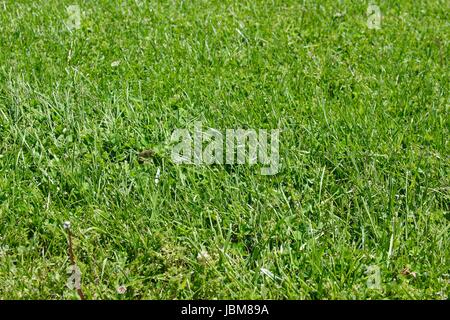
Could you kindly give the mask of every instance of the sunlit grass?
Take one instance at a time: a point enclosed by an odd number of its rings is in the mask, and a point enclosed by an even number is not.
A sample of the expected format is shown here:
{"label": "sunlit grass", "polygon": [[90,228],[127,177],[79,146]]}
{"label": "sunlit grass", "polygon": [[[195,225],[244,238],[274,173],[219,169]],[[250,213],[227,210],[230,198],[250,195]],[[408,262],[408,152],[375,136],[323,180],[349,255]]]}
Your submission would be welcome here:
{"label": "sunlit grass", "polygon": [[[71,221],[74,252],[82,274],[83,291],[88,299],[185,299],[190,298],[355,299],[382,298],[445,299],[449,293],[449,84],[449,5],[447,1],[378,1],[383,17],[380,31],[367,29],[366,1],[78,1],[12,1],[0,1],[0,284],[0,299],[78,299],[77,293],[66,286],[69,261],[64,221]],[[177,128],[192,128],[194,121],[202,121],[205,127],[226,128],[282,129],[280,144],[281,170],[276,176],[262,176],[258,166],[236,165],[193,166],[173,164],[170,158],[170,134]],[[81,23],[79,30],[67,28],[67,6],[80,5]],[[368,288],[368,266],[380,267],[381,289]],[[139,161],[139,152],[150,149],[156,154],[147,161]]]}

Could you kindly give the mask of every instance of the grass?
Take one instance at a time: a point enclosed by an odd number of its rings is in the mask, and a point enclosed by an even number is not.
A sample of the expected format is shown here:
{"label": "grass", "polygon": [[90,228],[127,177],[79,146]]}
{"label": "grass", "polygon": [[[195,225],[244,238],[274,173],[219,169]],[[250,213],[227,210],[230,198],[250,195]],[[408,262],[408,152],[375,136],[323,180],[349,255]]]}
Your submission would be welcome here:
{"label": "grass", "polygon": [[[0,292],[0,299],[78,299],[77,292],[66,287],[70,262],[64,221],[71,221],[74,253],[82,273],[82,289],[89,299],[448,299],[450,275],[449,223],[449,8],[449,1],[377,1],[383,15],[381,30],[367,28],[367,1],[224,0],[220,1],[35,1],[0,1]],[[226,128],[283,129],[280,141],[281,172],[273,176],[261,176],[257,165],[177,166],[170,161],[170,136],[175,128],[190,128],[200,119],[205,127]],[[66,7],[77,3],[81,10],[81,29],[68,29]],[[380,288],[368,287],[368,268],[380,268]],[[154,159],[141,163],[137,154],[146,148],[156,151]],[[158,167],[161,173],[159,184],[153,183]],[[119,294],[117,287],[126,286],[126,293]]]}

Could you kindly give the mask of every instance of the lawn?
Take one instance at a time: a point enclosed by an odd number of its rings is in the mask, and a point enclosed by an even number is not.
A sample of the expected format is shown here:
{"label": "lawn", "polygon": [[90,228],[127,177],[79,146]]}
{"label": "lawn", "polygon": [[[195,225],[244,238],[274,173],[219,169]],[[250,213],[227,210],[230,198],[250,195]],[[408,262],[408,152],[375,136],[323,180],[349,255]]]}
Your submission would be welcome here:
{"label": "lawn", "polygon": [[[85,299],[448,299],[450,292],[450,233],[449,66],[450,4],[449,0],[374,0],[382,15],[378,28],[369,28],[368,1],[234,0],[108,1],[0,0],[0,299],[80,299],[70,284],[69,233]],[[192,131],[196,122],[223,132],[228,129],[280,130],[278,173],[261,175],[261,164],[178,164],[171,159],[171,135],[177,128]],[[145,160],[139,155],[148,150]]]}

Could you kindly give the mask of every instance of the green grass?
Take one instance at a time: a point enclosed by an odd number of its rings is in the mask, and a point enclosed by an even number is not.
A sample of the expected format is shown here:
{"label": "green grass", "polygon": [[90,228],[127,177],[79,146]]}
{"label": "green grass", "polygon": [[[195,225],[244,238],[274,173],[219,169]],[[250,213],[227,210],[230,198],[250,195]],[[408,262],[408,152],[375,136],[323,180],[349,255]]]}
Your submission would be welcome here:
{"label": "green grass", "polygon": [[[82,273],[82,287],[88,299],[238,299],[448,299],[450,291],[449,110],[449,1],[376,1],[383,15],[381,30],[367,29],[367,1],[256,1],[252,0],[190,1],[22,1],[0,1],[0,299],[77,299],[77,293],[66,286],[69,263],[65,220],[71,221],[75,254]],[[275,176],[261,176],[258,165],[224,165],[204,166],[174,165],[170,160],[170,135],[175,128],[189,128],[200,119],[205,127],[226,128],[283,129],[280,142],[281,171]],[[66,6],[78,4],[82,10],[81,29],[68,30]],[[380,267],[381,289],[367,287],[367,267]],[[152,161],[139,164],[137,153],[150,147],[158,153]],[[203,249],[212,257],[207,264],[196,259]],[[161,170],[160,184],[155,185],[154,179],[158,166]],[[128,287],[125,295],[116,293],[119,285]],[[261,272],[261,267],[271,271],[273,278]],[[416,276],[403,273],[405,267]]]}

